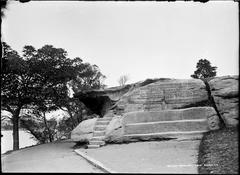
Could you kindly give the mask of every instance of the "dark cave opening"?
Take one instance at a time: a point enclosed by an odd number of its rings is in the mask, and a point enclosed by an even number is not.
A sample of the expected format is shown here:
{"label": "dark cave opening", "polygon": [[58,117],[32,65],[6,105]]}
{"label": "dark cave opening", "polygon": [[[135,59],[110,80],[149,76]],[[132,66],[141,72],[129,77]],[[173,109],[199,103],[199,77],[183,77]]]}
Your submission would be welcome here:
{"label": "dark cave opening", "polygon": [[87,108],[88,108],[94,113],[100,116],[101,117],[103,117],[111,107],[113,104],[114,106],[114,104],[108,96],[98,96],[94,97],[84,97],[83,99],[83,97],[78,100],[82,101],[85,104]]}

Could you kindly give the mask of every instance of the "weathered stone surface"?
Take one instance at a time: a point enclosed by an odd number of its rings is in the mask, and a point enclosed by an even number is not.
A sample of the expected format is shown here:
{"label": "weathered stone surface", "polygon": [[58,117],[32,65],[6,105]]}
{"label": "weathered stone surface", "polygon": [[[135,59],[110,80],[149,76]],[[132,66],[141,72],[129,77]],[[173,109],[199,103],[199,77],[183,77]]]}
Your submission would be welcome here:
{"label": "weathered stone surface", "polygon": [[86,142],[90,140],[93,136],[94,127],[96,123],[97,119],[98,118],[92,118],[94,119],[90,119],[82,121],[71,133],[71,140],[78,142]]}
{"label": "weathered stone surface", "polygon": [[106,129],[105,134],[105,138],[104,140],[109,143],[119,143],[123,141],[124,130],[123,125],[123,116],[114,116],[109,124]]}
{"label": "weathered stone surface", "polygon": [[[141,111],[127,113],[123,116],[115,116],[112,120],[108,126],[106,130],[106,136],[105,141],[109,143],[117,143],[126,142],[150,140],[171,138],[175,138],[182,137],[181,132],[197,132],[219,129],[219,120],[216,112],[213,107],[191,107],[193,108],[181,109],[170,110],[158,111],[147,111],[139,112]],[[176,134],[166,134],[160,135],[165,132],[172,133],[176,132]],[[135,136],[129,136],[133,134]],[[183,122],[178,122],[182,120]]]}
{"label": "weathered stone surface", "polygon": [[127,85],[123,87],[116,87],[105,89],[91,90],[81,91],[73,95],[77,98],[82,102],[83,102],[87,108],[88,108],[93,112],[103,117],[104,115],[115,103],[117,101],[123,96],[123,94],[127,93],[132,86],[131,85]]}
{"label": "weathered stone surface", "polygon": [[142,87],[133,90],[127,94],[124,95],[121,100],[117,103],[118,107],[124,109],[124,112],[139,111],[148,111],[173,109],[184,108],[194,106],[206,106],[208,99],[208,95],[206,90],[205,85],[201,80],[195,79],[179,79],[175,80],[170,80],[158,81]]}
{"label": "weathered stone surface", "polygon": [[207,119],[207,116],[217,115],[213,107],[192,107],[190,108],[181,109],[177,109],[158,111],[138,111],[126,113],[124,116],[124,123],[127,124],[136,123],[153,122],[164,121],[183,120],[202,119]]}
{"label": "weathered stone surface", "polygon": [[131,112],[124,115],[124,134],[147,134],[165,132],[175,132],[198,131],[204,131],[218,129],[219,127],[219,123],[217,114],[214,109],[215,108],[209,107],[194,107],[190,108],[182,109],[168,110],[160,111],[138,112]]}
{"label": "weathered stone surface", "polygon": [[216,113],[212,115],[208,115],[207,117],[208,129],[211,130],[216,130],[220,128],[220,122],[219,118]]}
{"label": "weathered stone surface", "polygon": [[223,119],[227,126],[236,126],[238,123],[238,113],[239,107],[238,102],[239,104],[238,96],[239,92],[238,85],[239,81],[238,83],[239,76],[225,76],[221,77],[218,77],[214,78],[208,82],[210,87],[212,97],[213,97],[218,110]]}
{"label": "weathered stone surface", "polygon": [[[172,137],[178,138],[186,135],[200,135],[206,131],[219,129],[219,118],[216,111],[209,102],[209,94],[203,81],[198,79],[162,79],[160,80],[152,81],[145,83],[139,83],[133,84],[124,88],[115,88],[97,91],[90,91],[85,94],[80,94],[79,99],[85,99],[88,103],[90,107],[94,107],[98,106],[95,111],[100,111],[99,113],[104,113],[106,118],[109,114],[109,109],[114,116],[106,128],[104,141],[108,143],[117,143],[133,141],[145,140],[164,139]],[[210,90],[216,104],[216,108],[224,119],[227,125],[236,125],[238,122],[238,76],[227,76],[215,78],[209,81]],[[90,140],[93,136],[93,129],[96,123],[90,122],[88,126],[91,129],[88,131],[77,129],[82,132],[72,132],[72,138],[83,141]],[[102,96],[108,100],[102,100],[104,104],[100,104]],[[87,124],[78,125],[79,128],[87,126]]]}

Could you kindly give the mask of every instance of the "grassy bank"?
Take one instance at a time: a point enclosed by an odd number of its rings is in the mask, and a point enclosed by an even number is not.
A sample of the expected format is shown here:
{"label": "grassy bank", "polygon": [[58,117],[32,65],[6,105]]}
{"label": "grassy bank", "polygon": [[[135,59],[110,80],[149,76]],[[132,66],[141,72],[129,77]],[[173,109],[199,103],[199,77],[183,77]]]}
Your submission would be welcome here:
{"label": "grassy bank", "polygon": [[238,128],[225,128],[220,130],[214,131],[212,131],[205,133],[201,141],[199,149],[198,162],[199,165],[198,170],[200,174],[237,174],[239,170],[238,141]]}

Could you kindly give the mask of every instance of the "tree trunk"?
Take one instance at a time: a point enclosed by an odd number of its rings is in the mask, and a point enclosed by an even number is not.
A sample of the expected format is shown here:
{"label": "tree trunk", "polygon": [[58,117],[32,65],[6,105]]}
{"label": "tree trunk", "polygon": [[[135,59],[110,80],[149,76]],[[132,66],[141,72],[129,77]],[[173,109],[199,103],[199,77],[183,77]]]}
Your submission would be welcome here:
{"label": "tree trunk", "polygon": [[13,150],[18,150],[19,148],[19,120],[18,116],[14,116],[13,119]]}
{"label": "tree trunk", "polygon": [[[80,112],[79,116],[81,117],[77,117],[78,125],[83,119],[83,115],[82,117],[83,113],[81,108],[79,114]],[[81,119],[80,120],[80,118],[81,118]]]}
{"label": "tree trunk", "polygon": [[51,143],[53,141],[50,129],[48,126],[46,118],[45,112],[43,112],[44,123],[46,128],[47,128],[48,132],[49,140]]}
{"label": "tree trunk", "polygon": [[75,126],[75,124],[73,116],[69,107],[67,105],[66,109],[67,107],[67,110],[72,122],[71,129],[73,130]]}
{"label": "tree trunk", "polygon": [[44,142],[46,141],[41,139],[41,135],[39,135],[35,130],[34,132],[34,128],[33,130],[28,124],[26,124],[24,120],[19,120],[21,121],[21,125],[27,130],[41,143],[46,143]]}
{"label": "tree trunk", "polygon": [[18,107],[14,112],[12,120],[13,124],[13,150],[18,150],[19,148],[19,116],[21,108],[22,107]]}

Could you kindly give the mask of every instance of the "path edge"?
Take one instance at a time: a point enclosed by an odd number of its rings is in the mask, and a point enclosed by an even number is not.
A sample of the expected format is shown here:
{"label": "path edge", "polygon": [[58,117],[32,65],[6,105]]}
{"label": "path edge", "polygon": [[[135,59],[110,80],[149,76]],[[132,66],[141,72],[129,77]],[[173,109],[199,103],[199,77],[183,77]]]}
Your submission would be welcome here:
{"label": "path edge", "polygon": [[83,152],[78,149],[73,150],[79,155],[89,162],[90,163],[96,167],[100,169],[106,173],[117,173],[112,170],[106,167],[100,162],[96,160],[91,157],[90,157]]}

